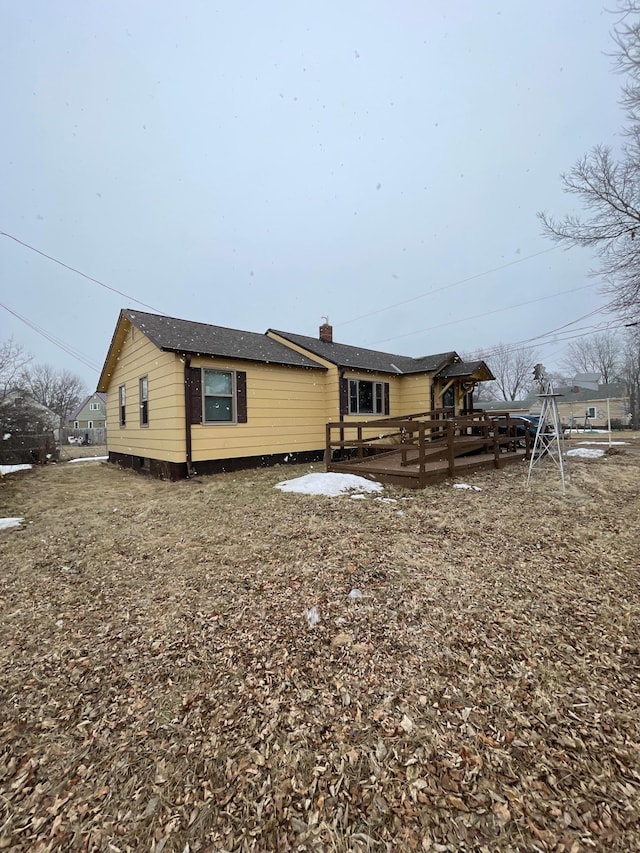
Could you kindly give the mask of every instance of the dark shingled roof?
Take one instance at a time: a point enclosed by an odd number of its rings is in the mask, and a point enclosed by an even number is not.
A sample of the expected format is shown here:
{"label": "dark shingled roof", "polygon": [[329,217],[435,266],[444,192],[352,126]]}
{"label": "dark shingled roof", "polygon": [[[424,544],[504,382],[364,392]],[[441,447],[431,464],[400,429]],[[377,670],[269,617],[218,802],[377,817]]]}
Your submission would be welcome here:
{"label": "dark shingled roof", "polygon": [[484,361],[480,360],[471,362],[464,362],[462,361],[447,365],[438,373],[438,378],[448,378],[471,377],[479,373],[485,374],[482,381],[491,380],[495,378]]}
{"label": "dark shingled roof", "polygon": [[[575,386],[565,386],[554,388],[554,393],[562,396],[561,403],[582,402],[588,402],[592,400],[600,400],[626,397],[624,384],[620,383],[611,383],[609,384],[601,384],[597,390]],[[537,395],[533,392],[528,398],[536,399]]]}
{"label": "dark shingled roof", "polygon": [[125,309],[121,314],[149,338],[158,348],[165,351],[231,358],[324,370],[318,363],[303,355],[296,352],[263,334],[244,331],[138,311]]}
{"label": "dark shingled roof", "polygon": [[270,329],[266,334],[273,333],[340,367],[394,374],[406,374],[436,371],[449,362],[459,358],[454,351],[416,358],[398,355],[332,342],[327,342],[316,338]]}

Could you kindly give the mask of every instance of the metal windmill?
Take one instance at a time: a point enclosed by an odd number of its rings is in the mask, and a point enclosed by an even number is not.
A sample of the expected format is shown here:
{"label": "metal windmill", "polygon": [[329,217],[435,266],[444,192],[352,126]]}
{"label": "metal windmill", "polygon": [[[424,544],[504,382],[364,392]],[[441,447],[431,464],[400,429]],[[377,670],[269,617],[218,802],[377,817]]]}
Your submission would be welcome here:
{"label": "metal windmill", "polygon": [[551,381],[546,375],[545,367],[541,364],[536,364],[534,370],[534,378],[538,383],[541,392],[537,395],[542,401],[539,421],[532,450],[527,481],[527,486],[533,477],[539,473],[544,459],[548,456],[559,469],[563,493],[565,490],[565,475],[570,478],[570,473],[568,460],[565,455],[564,437],[556,400],[563,395],[555,393]]}

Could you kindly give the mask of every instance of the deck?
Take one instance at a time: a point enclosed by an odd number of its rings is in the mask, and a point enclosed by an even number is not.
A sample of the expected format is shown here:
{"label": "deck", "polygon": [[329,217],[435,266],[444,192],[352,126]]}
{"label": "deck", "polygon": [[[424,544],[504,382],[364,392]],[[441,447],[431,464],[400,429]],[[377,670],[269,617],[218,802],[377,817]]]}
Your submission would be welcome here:
{"label": "deck", "polygon": [[412,415],[402,418],[379,418],[367,421],[342,421],[327,424],[326,463],[327,471],[357,474],[384,483],[409,488],[425,488],[428,484],[460,476],[475,470],[500,467],[530,458],[531,442],[528,430],[522,430],[522,422],[517,418],[504,418],[499,430],[492,418],[496,413],[477,412],[462,416],[454,416],[445,410]]}

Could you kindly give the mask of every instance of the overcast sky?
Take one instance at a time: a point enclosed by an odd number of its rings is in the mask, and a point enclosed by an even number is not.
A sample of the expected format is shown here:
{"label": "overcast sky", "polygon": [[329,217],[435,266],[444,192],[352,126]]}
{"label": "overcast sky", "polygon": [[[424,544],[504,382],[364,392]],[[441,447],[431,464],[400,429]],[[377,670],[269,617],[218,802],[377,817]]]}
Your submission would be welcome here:
{"label": "overcast sky", "polygon": [[[238,0],[163,2],[34,0],[3,5],[0,14],[0,69],[2,73],[0,155],[0,230],[128,295],[122,297],[0,235],[0,292],[3,305],[81,354],[95,370],[53,345],[4,309],[0,309],[0,341],[13,334],[39,361],[74,370],[94,389],[121,307],[151,307],[173,316],[259,332],[274,328],[315,336],[324,315],[334,325],[334,340],[414,356],[454,349],[463,353],[536,337],[571,322],[605,303],[588,271],[595,263],[587,251],[564,252],[542,237],[536,212],[568,213],[575,203],[562,193],[559,175],[598,142],[616,146],[623,117],[618,102],[621,79],[612,72],[610,32],[616,20],[598,0],[446,0],[322,0]],[[548,367],[561,356],[563,344],[557,340],[539,351]]]}

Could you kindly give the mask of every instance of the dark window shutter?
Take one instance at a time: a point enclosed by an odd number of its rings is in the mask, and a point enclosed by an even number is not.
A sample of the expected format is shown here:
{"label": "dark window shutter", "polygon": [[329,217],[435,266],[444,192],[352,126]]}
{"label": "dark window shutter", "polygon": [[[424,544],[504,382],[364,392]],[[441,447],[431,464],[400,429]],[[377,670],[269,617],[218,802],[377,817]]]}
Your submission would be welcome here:
{"label": "dark window shutter", "polygon": [[348,379],[342,375],[339,380],[339,411],[341,417],[349,414],[349,398]]}
{"label": "dark window shutter", "polygon": [[187,403],[189,414],[189,420],[191,424],[198,424],[202,423],[202,378],[201,369],[189,367],[185,371],[185,398]]}
{"label": "dark window shutter", "polygon": [[236,371],[236,419],[238,423],[247,423],[248,419],[247,404],[247,391],[246,372],[242,371]]}
{"label": "dark window shutter", "polygon": [[389,416],[390,412],[390,387],[389,383],[384,382],[384,414]]}

